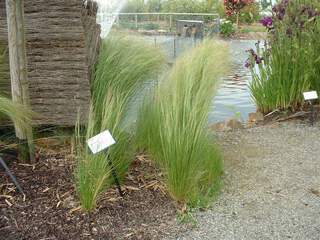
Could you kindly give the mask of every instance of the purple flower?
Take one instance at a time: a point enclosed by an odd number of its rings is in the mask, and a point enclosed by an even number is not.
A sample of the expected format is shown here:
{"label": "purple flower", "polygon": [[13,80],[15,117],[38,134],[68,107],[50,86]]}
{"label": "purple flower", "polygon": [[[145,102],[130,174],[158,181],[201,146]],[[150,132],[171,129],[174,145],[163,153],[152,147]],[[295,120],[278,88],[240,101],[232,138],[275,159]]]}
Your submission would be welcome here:
{"label": "purple flower", "polygon": [[284,17],[286,12],[286,9],[289,3],[289,0],[282,0],[281,2],[273,7],[272,10],[275,14],[278,19],[279,20],[283,20]]}
{"label": "purple flower", "polygon": [[255,59],[256,64],[261,64],[263,60],[263,58],[258,56],[256,56]]}
{"label": "purple flower", "polygon": [[249,59],[247,59],[244,66],[247,68],[250,68],[251,67],[251,63]]}
{"label": "purple flower", "polygon": [[252,49],[248,49],[250,50],[245,51],[251,54],[251,59],[250,57],[246,60],[245,65],[246,69],[247,68],[253,67],[254,63],[259,64],[261,64],[264,59],[263,57],[258,56],[256,52]]}
{"label": "purple flower", "polygon": [[312,18],[320,15],[320,13],[316,10],[308,6],[303,6],[301,9],[301,14],[304,14],[308,16],[308,19],[311,19]]}
{"label": "purple flower", "polygon": [[261,23],[261,24],[267,28],[272,28],[273,22],[272,17],[268,16],[263,17],[259,22]]}

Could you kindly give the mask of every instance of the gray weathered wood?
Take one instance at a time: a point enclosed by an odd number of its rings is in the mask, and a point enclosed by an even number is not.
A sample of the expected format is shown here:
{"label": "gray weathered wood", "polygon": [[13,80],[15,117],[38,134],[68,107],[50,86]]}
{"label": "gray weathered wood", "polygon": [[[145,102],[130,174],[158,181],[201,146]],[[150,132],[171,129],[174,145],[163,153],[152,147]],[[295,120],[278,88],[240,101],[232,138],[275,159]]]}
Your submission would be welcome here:
{"label": "gray weathered wood", "polygon": [[[89,106],[90,96],[90,80],[100,44],[100,28],[95,22],[97,8],[96,4],[89,4],[85,7],[82,0],[25,0],[25,23],[28,77],[30,101],[33,111],[38,113],[34,120],[34,124],[49,125],[59,125],[70,126],[74,125],[78,118],[78,112],[80,107],[80,118],[81,122],[86,121]],[[5,0],[0,0],[0,44],[4,45],[8,45],[8,39],[5,6]],[[7,87],[0,78],[0,92],[5,91]],[[1,65],[0,67],[0,77],[1,75]]]}
{"label": "gray weathered wood", "polygon": [[[23,105],[29,108],[30,107],[29,94],[29,88],[27,76],[27,69],[26,46],[24,28],[24,19],[23,0],[6,0],[7,19],[8,27],[8,38],[10,66],[10,73],[12,94],[12,98],[13,102]],[[32,128],[31,126],[27,129],[20,126],[19,124],[15,123],[15,129],[17,138],[20,140],[21,144],[25,144],[29,147],[22,147],[22,152],[20,152],[21,160],[26,161],[33,160],[34,158],[33,138],[32,133]]]}

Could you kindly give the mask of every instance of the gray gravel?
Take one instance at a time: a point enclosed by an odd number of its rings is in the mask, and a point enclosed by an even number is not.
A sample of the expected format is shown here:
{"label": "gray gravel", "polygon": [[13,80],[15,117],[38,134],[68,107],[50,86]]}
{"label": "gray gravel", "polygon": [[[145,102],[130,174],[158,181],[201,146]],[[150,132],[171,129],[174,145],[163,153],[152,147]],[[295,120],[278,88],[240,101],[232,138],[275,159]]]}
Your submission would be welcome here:
{"label": "gray gravel", "polygon": [[217,138],[220,143],[225,157],[225,176],[223,189],[221,194],[210,210],[196,214],[198,226],[170,239],[233,240],[243,239],[248,240],[273,239],[320,240],[320,125],[314,127],[293,123],[287,123],[276,126],[268,126],[242,130],[236,132],[220,133]]}

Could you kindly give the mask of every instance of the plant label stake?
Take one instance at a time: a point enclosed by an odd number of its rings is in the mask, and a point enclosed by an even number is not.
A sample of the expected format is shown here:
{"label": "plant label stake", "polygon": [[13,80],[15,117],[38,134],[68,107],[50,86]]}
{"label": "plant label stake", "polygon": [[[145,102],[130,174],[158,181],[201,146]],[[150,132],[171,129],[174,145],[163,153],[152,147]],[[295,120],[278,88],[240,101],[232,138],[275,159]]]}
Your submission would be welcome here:
{"label": "plant label stake", "polygon": [[93,154],[96,154],[101,152],[105,150],[106,152],[106,156],[109,167],[110,165],[112,175],[117,186],[120,196],[123,197],[124,195],[121,189],[120,183],[117,176],[116,171],[111,160],[107,151],[108,148],[116,143],[116,142],[109,131],[107,130],[103,132],[88,140],[87,143],[89,147]]}
{"label": "plant label stake", "polygon": [[304,92],[303,94],[305,101],[307,101],[309,103],[311,110],[311,115],[310,117],[311,125],[313,125],[315,120],[315,114],[314,107],[312,103],[312,101],[316,100],[318,99],[318,95],[316,91],[312,91],[308,92]]}
{"label": "plant label stake", "polygon": [[8,175],[11,179],[12,181],[15,185],[19,192],[25,196],[25,195],[21,187],[15,177],[11,172],[10,170],[2,158],[0,156],[0,162],[3,167]]}

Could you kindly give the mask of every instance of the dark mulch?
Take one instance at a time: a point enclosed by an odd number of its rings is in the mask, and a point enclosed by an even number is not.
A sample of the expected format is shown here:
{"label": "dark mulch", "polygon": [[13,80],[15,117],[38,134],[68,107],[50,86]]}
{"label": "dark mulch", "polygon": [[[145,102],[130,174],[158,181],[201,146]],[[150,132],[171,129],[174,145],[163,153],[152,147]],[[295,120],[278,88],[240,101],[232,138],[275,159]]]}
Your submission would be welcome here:
{"label": "dark mulch", "polygon": [[22,186],[27,195],[25,201],[20,194],[16,192],[11,182],[4,172],[0,169],[0,239],[57,239],[61,240],[66,239],[70,240],[75,239],[160,239],[167,234],[175,223],[176,211],[175,205],[165,193],[163,186],[159,180],[159,174],[148,161],[141,157],[134,161],[124,187],[126,194],[122,200],[115,189],[107,190],[99,204],[99,209],[90,214],[84,214],[79,208],[79,204],[76,200],[74,186],[72,181],[73,177],[72,162],[66,154],[58,154],[54,153],[41,155],[39,163],[32,165],[23,165],[16,163],[11,164],[11,168]]}

